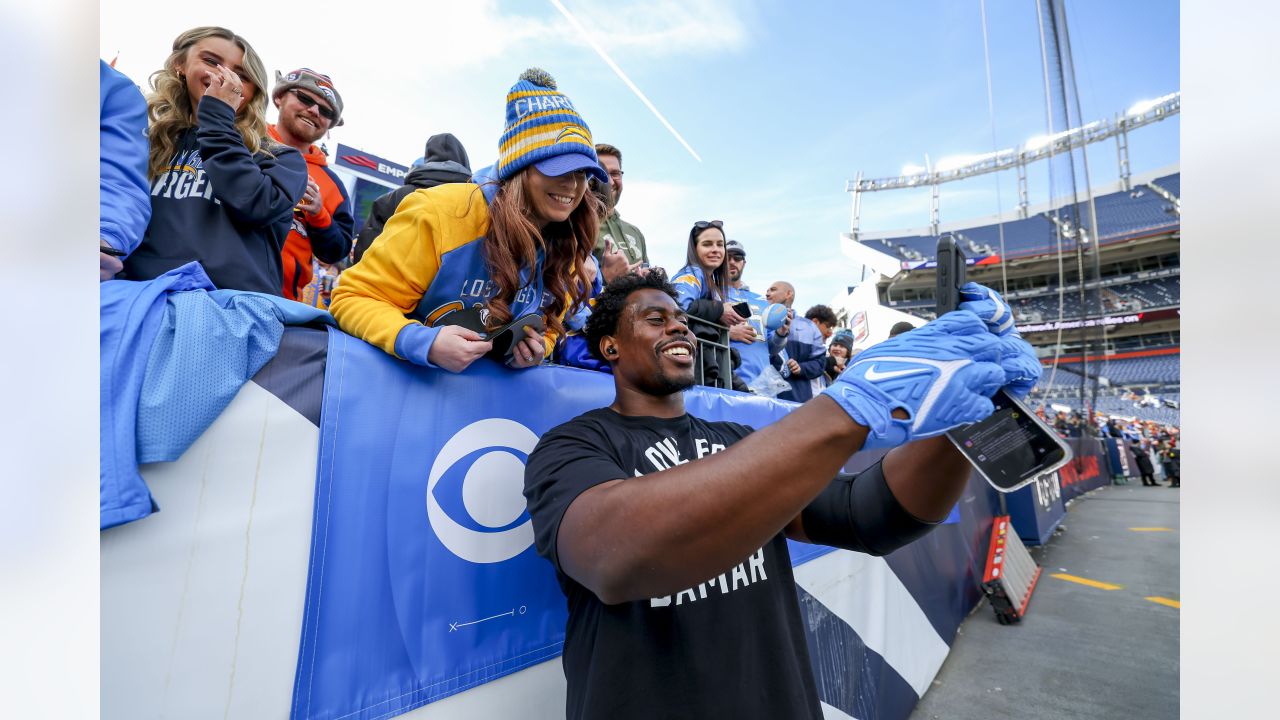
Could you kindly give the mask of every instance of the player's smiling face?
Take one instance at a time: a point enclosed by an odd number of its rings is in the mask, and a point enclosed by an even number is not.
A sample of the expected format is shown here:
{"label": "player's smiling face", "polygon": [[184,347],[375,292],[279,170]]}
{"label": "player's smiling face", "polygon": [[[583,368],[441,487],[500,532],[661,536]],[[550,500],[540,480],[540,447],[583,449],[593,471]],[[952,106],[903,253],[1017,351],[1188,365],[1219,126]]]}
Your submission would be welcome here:
{"label": "player's smiling face", "polygon": [[618,354],[613,356],[615,377],[626,384],[651,395],[667,395],[681,391],[693,385],[696,356],[696,341],[688,327],[685,313],[671,296],[657,289],[643,288],[632,293],[619,320],[618,333],[611,341]]}

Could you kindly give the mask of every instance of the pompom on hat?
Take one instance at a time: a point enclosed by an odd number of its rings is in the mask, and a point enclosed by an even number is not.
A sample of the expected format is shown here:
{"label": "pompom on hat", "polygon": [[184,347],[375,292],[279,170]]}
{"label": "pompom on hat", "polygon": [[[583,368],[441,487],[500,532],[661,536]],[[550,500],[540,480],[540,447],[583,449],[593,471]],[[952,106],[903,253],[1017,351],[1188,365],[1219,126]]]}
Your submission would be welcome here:
{"label": "pompom on hat", "polygon": [[582,170],[606,184],[609,177],[599,165],[590,130],[567,96],[558,91],[554,78],[541,68],[530,68],[523,73],[507,94],[505,130],[499,141],[498,177],[503,182],[532,164],[543,174],[554,177]]}

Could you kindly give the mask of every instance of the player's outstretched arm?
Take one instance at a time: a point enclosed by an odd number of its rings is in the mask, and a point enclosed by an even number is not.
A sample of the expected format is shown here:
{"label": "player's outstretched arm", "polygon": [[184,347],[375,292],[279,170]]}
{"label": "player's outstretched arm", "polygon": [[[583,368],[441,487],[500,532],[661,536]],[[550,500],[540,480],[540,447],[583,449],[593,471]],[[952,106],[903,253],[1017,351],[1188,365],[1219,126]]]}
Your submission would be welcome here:
{"label": "player's outstretched arm", "polygon": [[[660,473],[603,483],[580,493],[564,513],[553,553],[561,569],[609,604],[674,593],[727,570],[797,520],[802,510],[826,488],[848,457],[863,447],[891,447],[940,434],[953,426],[982,419],[993,411],[989,397],[1002,384],[1004,373],[998,364],[998,341],[972,312],[956,312],[866,351],[826,392],[774,424],[748,436],[725,451]],[[885,475],[905,510],[926,521],[945,500],[924,483],[904,476],[924,471],[936,478],[926,460],[941,448],[929,444],[885,466]]]}

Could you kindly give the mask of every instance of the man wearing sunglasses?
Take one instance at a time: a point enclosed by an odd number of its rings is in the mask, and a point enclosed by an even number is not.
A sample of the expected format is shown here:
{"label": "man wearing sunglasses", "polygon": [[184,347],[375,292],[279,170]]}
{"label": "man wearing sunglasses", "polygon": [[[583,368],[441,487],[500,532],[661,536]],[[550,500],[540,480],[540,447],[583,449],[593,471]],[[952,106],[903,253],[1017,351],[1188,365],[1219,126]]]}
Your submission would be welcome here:
{"label": "man wearing sunglasses", "polygon": [[301,68],[282,76],[278,71],[272,97],[279,112],[277,123],[268,127],[272,137],[302,153],[307,164],[308,180],[306,190],[295,208],[292,227],[282,252],[284,283],[283,296],[296,300],[303,300],[303,289],[311,282],[313,275],[312,256],[327,264],[334,264],[346,259],[356,230],[349,197],[341,181],[328,167],[325,153],[314,144],[332,128],[342,124],[343,103],[330,78],[307,68]]}

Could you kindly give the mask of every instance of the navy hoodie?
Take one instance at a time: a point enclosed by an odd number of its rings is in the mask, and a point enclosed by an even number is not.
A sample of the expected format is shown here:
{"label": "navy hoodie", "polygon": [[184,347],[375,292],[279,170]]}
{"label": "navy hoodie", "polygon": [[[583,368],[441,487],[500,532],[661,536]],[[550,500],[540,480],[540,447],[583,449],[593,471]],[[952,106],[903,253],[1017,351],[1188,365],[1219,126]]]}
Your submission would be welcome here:
{"label": "navy hoodie", "polygon": [[197,107],[197,126],[183,132],[173,162],[151,183],[152,216],[141,245],[124,262],[128,279],[149,280],[193,260],[199,261],[217,288],[253,291],[281,295],[283,282],[281,252],[291,226],[293,209],[305,190],[307,175],[304,159],[295,149],[269,141],[273,156],[263,152],[251,156],[234,124],[236,115],[229,105],[215,97],[204,97]]}

